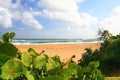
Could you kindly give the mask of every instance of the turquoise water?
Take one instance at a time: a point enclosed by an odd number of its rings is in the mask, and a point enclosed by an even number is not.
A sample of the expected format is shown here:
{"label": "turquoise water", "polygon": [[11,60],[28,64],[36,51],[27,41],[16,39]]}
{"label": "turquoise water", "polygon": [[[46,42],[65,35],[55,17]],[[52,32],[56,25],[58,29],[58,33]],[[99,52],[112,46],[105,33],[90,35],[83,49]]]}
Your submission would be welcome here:
{"label": "turquoise water", "polygon": [[11,42],[17,44],[40,44],[53,43],[78,43],[91,42],[95,42],[98,40],[96,39],[83,39],[85,40],[81,39],[15,39]]}

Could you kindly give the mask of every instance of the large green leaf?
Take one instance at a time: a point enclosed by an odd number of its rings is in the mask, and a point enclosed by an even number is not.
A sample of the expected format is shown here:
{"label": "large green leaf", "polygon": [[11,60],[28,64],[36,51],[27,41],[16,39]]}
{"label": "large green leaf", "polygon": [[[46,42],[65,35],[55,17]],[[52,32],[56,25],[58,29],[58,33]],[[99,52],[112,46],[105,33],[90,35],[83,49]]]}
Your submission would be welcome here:
{"label": "large green leaf", "polygon": [[104,74],[103,76],[100,70],[97,70],[97,80],[104,80],[105,76],[104,78]]}
{"label": "large green leaf", "polygon": [[61,69],[60,72],[60,76],[64,78],[65,80],[69,80],[78,73],[76,71],[75,69]]}
{"label": "large green leaf", "polygon": [[2,35],[2,41],[5,42],[9,42],[9,32],[6,32],[6,33]]}
{"label": "large green leaf", "polygon": [[47,61],[47,58],[44,54],[42,55],[37,56],[34,62],[35,68],[39,68],[40,69],[45,65]]}
{"label": "large green leaf", "polygon": [[[13,57],[17,54],[18,50],[13,44],[9,43],[1,43],[0,46],[0,62],[3,63],[4,63],[9,59]],[[1,64],[0,63],[0,65],[1,65]]]}
{"label": "large green leaf", "polygon": [[53,60],[58,62],[62,62],[60,60],[60,57],[56,55],[52,57]]}
{"label": "large green leaf", "polygon": [[14,56],[17,54],[18,50],[13,44],[9,43],[3,43],[1,44],[0,45],[0,54],[5,54],[5,55],[13,57]]}
{"label": "large green leaf", "polygon": [[0,66],[2,66],[5,62],[11,58],[11,57],[8,56],[3,54],[0,54]]}
{"label": "large green leaf", "polygon": [[12,59],[8,60],[2,67],[2,71],[1,76],[3,79],[14,79],[20,76],[21,74],[22,76],[22,71],[24,67],[23,63],[19,60],[17,59]]}
{"label": "large green leaf", "polygon": [[42,79],[39,80],[66,80],[64,78],[57,76],[49,76],[51,77],[46,77]]}
{"label": "large green leaf", "polygon": [[78,65],[75,63],[69,63],[68,68],[71,69],[76,69],[77,70],[78,69]]}
{"label": "large green leaf", "polygon": [[96,68],[99,67],[100,64],[99,61],[92,61],[94,62],[90,62],[88,65]]}
{"label": "large green leaf", "polygon": [[48,61],[48,63],[46,63],[46,67],[47,71],[49,71],[58,67],[60,67],[60,66],[59,62],[55,62],[52,58],[49,58]]}
{"label": "large green leaf", "polygon": [[80,70],[84,73],[90,73],[91,69],[91,67],[89,66],[85,66],[87,67],[84,67]]}
{"label": "large green leaf", "polygon": [[30,71],[27,71],[25,76],[27,77],[27,80],[35,80],[34,76],[32,75]]}
{"label": "large green leaf", "polygon": [[26,67],[30,67],[31,63],[32,65],[33,60],[32,59],[32,55],[27,52],[23,53],[22,52],[21,59],[23,63]]}
{"label": "large green leaf", "polygon": [[30,48],[29,47],[28,51],[33,57],[37,57],[38,55],[38,54],[34,49]]}
{"label": "large green leaf", "polygon": [[12,41],[15,36],[15,34],[16,33],[12,32],[9,34],[10,41]]}
{"label": "large green leaf", "polygon": [[10,32],[6,32],[6,33],[2,35],[2,40],[4,43],[9,42],[11,42],[15,36],[15,33],[14,32],[8,33]]}

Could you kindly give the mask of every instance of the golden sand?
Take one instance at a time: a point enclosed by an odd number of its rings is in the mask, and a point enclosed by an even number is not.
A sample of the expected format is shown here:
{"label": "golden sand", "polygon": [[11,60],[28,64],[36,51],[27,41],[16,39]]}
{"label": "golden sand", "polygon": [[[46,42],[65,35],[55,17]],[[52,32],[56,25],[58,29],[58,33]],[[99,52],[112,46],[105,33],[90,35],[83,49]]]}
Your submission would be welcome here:
{"label": "golden sand", "polygon": [[30,48],[36,49],[35,50],[39,53],[41,53],[42,50],[46,51],[44,53],[50,56],[52,56],[56,55],[60,56],[60,57],[62,61],[66,61],[68,59],[73,55],[77,56],[74,58],[75,63],[76,62],[83,56],[81,55],[85,53],[85,48],[91,48],[92,50],[99,49],[100,45],[99,43],[81,43],[77,44],[20,44],[15,46],[23,52],[26,51]]}

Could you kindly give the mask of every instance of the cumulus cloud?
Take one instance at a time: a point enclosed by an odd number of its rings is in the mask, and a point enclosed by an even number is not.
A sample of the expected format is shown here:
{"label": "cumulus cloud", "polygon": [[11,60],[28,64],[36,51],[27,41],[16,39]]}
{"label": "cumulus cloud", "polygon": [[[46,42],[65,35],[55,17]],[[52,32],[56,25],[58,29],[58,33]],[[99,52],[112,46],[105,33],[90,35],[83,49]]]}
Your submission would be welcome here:
{"label": "cumulus cloud", "polygon": [[[42,24],[41,26],[40,22],[35,19],[34,15],[33,15],[29,13],[30,11],[25,8],[24,5],[21,4],[21,1],[23,0],[15,0],[13,3],[13,0],[4,0],[6,1],[0,0],[0,26],[5,27],[10,27],[15,26],[11,24],[13,23],[14,25],[14,21],[18,20],[22,22],[28,26],[39,29],[43,28],[42,27]],[[33,2],[36,0],[29,0]]]}
{"label": "cumulus cloud", "polygon": [[120,31],[120,6],[117,7],[113,9],[113,10],[108,17],[104,18],[103,19],[100,23],[100,26],[104,28],[102,29],[107,29],[114,34],[118,34]]}
{"label": "cumulus cloud", "polygon": [[0,1],[0,6],[4,8],[11,9],[15,9],[21,6],[20,4],[21,0],[16,0],[13,4],[12,0],[3,0],[5,1],[1,0]]}
{"label": "cumulus cloud", "polygon": [[40,29],[42,28],[42,24],[41,26],[38,21],[29,13],[28,12],[24,12],[22,15],[22,22],[27,25],[35,28]]}
{"label": "cumulus cloud", "polygon": [[93,17],[86,13],[80,13],[78,10],[79,6],[77,5],[82,1],[84,0],[41,0],[36,4],[40,7],[43,8],[42,15],[43,16],[50,19],[51,20],[52,20],[61,24],[63,24],[71,26],[83,26],[81,27],[89,26],[92,24],[90,23],[95,24],[96,24],[97,20],[98,19],[93,18]]}
{"label": "cumulus cloud", "polygon": [[12,15],[7,9],[0,7],[0,27],[6,27],[4,28],[12,27]]}

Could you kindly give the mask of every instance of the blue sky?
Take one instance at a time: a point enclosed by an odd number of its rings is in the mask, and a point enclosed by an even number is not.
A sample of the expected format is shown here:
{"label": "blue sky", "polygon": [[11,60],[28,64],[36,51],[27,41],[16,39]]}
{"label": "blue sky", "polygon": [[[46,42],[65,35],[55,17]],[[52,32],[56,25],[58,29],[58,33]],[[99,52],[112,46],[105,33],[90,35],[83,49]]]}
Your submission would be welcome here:
{"label": "blue sky", "polygon": [[9,32],[13,31],[16,32],[16,38],[84,38],[82,39],[91,38],[96,38],[97,36],[97,30],[100,28],[104,29],[108,29],[111,33],[115,34],[119,34],[120,32],[120,0],[4,0],[0,0],[0,33]]}

